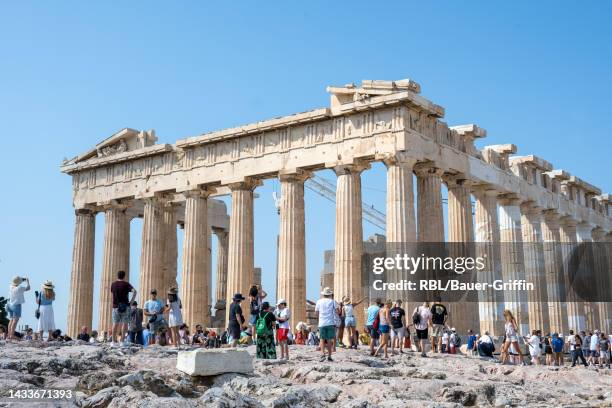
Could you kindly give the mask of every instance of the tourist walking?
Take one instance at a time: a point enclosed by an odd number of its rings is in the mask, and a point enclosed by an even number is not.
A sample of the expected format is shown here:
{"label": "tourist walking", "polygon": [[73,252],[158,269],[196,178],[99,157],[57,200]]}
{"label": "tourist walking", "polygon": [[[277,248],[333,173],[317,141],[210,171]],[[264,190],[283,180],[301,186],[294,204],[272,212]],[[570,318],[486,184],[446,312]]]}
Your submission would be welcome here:
{"label": "tourist walking", "polygon": [[42,285],[42,290],[38,295],[36,301],[38,305],[39,314],[37,331],[39,334],[42,341],[44,331],[48,332],[48,336],[47,340],[51,340],[52,336],[52,332],[56,330],[54,319],[53,303],[55,299],[54,285],[48,280]]}
{"label": "tourist walking", "polygon": [[280,299],[278,302],[277,307],[274,313],[276,320],[278,324],[277,333],[277,340],[280,347],[281,354],[280,358],[288,360],[289,358],[288,336],[290,331],[290,319],[291,315],[290,310],[285,299]]}
{"label": "tourist walking", "polygon": [[390,315],[391,329],[390,333],[391,341],[391,350],[393,354],[395,351],[395,347],[398,347],[400,353],[403,353],[404,341],[406,334],[406,330],[405,311],[402,307],[402,300],[398,299],[395,303],[393,308],[391,308],[389,313]]}
{"label": "tourist walking", "polygon": [[149,332],[147,341],[147,345],[155,344],[158,338],[159,331],[166,328],[167,324],[163,314],[166,310],[165,306],[162,303],[157,297],[157,289],[153,288],[150,292],[150,298],[145,303],[143,309],[144,315],[148,317],[148,328]]}
{"label": "tourist walking", "polygon": [[582,363],[585,367],[589,367],[582,351],[583,339],[579,334],[574,334],[573,330],[569,331],[568,341],[570,348],[572,363],[571,367],[575,367],[577,360],[580,359]]}
{"label": "tourist walking", "polygon": [[538,334],[538,330],[533,330],[531,337],[525,339],[526,344],[527,344],[529,349],[529,353],[531,357],[531,363],[535,365],[539,365],[540,363],[539,359],[541,354],[540,344],[541,340]]}
{"label": "tourist walking", "polygon": [[416,331],[418,342],[418,347],[422,357],[427,357],[425,349],[425,343],[428,338],[428,334],[429,328],[432,324],[432,315],[431,311],[429,307],[429,303],[426,301],[421,305],[416,308],[413,312],[412,318]]}
{"label": "tourist walking", "polygon": [[553,364],[559,366],[563,366],[563,352],[564,344],[563,340],[559,337],[558,333],[553,333],[551,340],[551,345],[553,356]]}
{"label": "tourist walking", "polygon": [[173,287],[168,290],[167,299],[167,303],[166,307],[169,312],[168,321],[168,325],[170,329],[171,343],[177,348],[179,348],[180,344],[179,330],[181,325],[183,325],[182,308],[182,304],[180,299],[178,296],[178,291],[176,287]]}
{"label": "tourist walking", "polygon": [[235,293],[229,308],[228,331],[231,338],[230,347],[237,347],[240,337],[242,329],[246,329],[247,327],[241,306],[241,302],[245,299],[241,293]]}
{"label": "tourist walking", "polygon": [[610,344],[609,340],[604,333],[601,333],[599,339],[598,348],[597,346],[597,351],[599,355],[599,367],[602,368],[605,363],[609,369],[610,367],[610,361],[609,356],[610,348]]}
{"label": "tourist walking", "polygon": [[[321,294],[323,297],[316,302],[315,311],[318,315],[318,321],[321,345],[320,348],[322,352],[321,362],[327,358],[328,361],[333,361],[332,356],[336,334],[336,327],[335,325],[339,308],[337,303],[333,298],[333,292],[330,287],[325,287]],[[328,353],[326,357],[325,353],[326,348]]]}
{"label": "tourist walking", "polygon": [[598,348],[600,337],[600,330],[596,330],[591,335],[589,343],[584,342],[589,349],[589,359],[586,361],[591,365],[597,365],[599,361],[599,354],[597,350]]}
{"label": "tourist walking", "polygon": [[136,301],[132,301],[130,307],[130,321],[128,329],[128,336],[129,342],[135,344],[144,345],[143,330],[143,319],[144,321],[143,309],[139,308]]}
{"label": "tourist walking", "polygon": [[358,339],[356,333],[356,318],[354,312],[356,307],[363,302],[364,299],[354,302],[347,296],[344,301],[343,313],[344,315],[344,324],[347,331],[348,329],[349,344],[349,348],[357,349],[358,343]]}
{"label": "tourist walking", "polygon": [[368,331],[370,338],[369,346],[370,350],[370,355],[374,356],[375,352],[376,343],[380,336],[379,325],[380,320],[379,317],[379,313],[381,306],[382,301],[378,297],[372,301],[371,305],[367,308],[367,316],[366,327]]}
{"label": "tourist walking", "polygon": [[274,314],[270,310],[270,306],[268,302],[262,302],[260,313],[256,322],[255,331],[257,332],[256,345],[256,357],[262,359],[277,359],[276,349],[274,341],[274,326],[277,319]]}
{"label": "tourist walking", "polygon": [[[125,281],[126,272],[121,270],[117,272],[117,279],[111,285],[112,301],[113,305],[112,316],[113,327],[112,330],[113,336],[110,344],[113,345],[117,336],[119,344],[126,344],[125,339],[128,329],[128,325],[130,321],[130,302],[135,300],[137,292],[129,282]],[[129,298],[129,294],[132,293],[130,300]]]}
{"label": "tourist walking", "polygon": [[441,352],[442,338],[446,325],[448,314],[446,307],[440,303],[440,297],[438,294],[435,299],[435,303],[432,304],[430,309],[432,316],[432,336],[431,343],[432,351],[440,353]]}
{"label": "tourist walking", "polygon": [[503,313],[505,320],[505,336],[506,336],[501,352],[501,363],[504,364],[509,360],[511,347],[513,347],[523,365],[525,365],[518,341],[517,328],[518,326],[514,317],[511,311],[506,309]]}
{"label": "tourist walking", "polygon": [[12,280],[9,289],[9,296],[5,307],[8,314],[9,322],[6,337],[7,340],[13,339],[14,337],[18,322],[22,314],[22,306],[25,302],[24,292],[31,290],[29,279],[25,277],[14,276]]}
{"label": "tourist walking", "polygon": [[383,308],[379,310],[379,318],[380,322],[379,327],[381,335],[381,341],[374,355],[377,356],[381,349],[384,351],[384,359],[388,358],[388,345],[390,337],[390,323],[391,319],[390,312],[392,304],[392,300],[387,300],[385,303]]}

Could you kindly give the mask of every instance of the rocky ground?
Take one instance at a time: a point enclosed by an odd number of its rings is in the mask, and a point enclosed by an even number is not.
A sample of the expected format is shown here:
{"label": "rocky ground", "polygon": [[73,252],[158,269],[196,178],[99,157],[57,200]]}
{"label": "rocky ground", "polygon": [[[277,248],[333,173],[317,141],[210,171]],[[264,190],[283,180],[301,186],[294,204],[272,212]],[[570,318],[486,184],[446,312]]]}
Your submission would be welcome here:
{"label": "rocky ground", "polygon": [[[253,376],[227,374],[205,378],[192,378],[176,370],[176,351],[170,348],[148,347],[111,348],[106,345],[71,344],[53,345],[0,342],[0,406],[147,407],[322,407],[331,406],[363,408],[376,407],[449,407],[472,406],[579,407],[612,406],[612,370],[601,369],[504,366],[475,357],[445,355],[422,358],[415,353],[394,356],[388,360],[370,357],[366,350],[342,350],[336,354],[334,362],[319,362],[319,354],[309,347],[297,346],[291,348],[291,361],[255,360]],[[15,389],[73,389],[75,397],[69,402],[27,402],[20,405],[7,397]]]}

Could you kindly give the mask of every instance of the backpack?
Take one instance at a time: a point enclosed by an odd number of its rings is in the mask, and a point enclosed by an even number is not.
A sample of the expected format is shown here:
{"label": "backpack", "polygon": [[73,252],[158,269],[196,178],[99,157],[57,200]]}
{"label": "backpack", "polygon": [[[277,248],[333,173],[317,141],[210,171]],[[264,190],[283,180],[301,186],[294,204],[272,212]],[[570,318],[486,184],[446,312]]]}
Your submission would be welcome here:
{"label": "backpack", "polygon": [[269,334],[271,330],[268,327],[265,318],[269,313],[268,311],[265,315],[261,316],[258,317],[256,325],[256,332],[258,336],[263,336]]}
{"label": "backpack", "polygon": [[462,343],[461,337],[457,334],[456,333],[453,337],[453,345],[456,347],[460,347]]}
{"label": "backpack", "polygon": [[372,326],[374,330],[378,330],[379,329],[380,321],[380,317],[379,313],[377,313],[372,325]]}

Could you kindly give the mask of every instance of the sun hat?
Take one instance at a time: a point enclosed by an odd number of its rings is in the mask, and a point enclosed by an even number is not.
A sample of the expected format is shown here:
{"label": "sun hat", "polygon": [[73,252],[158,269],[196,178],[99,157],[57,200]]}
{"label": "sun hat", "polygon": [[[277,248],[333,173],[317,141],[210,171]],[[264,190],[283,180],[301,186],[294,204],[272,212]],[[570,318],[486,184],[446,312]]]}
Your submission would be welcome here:
{"label": "sun hat", "polygon": [[346,296],[345,296],[343,300],[343,302],[346,306],[347,305],[352,303],[350,297]]}
{"label": "sun hat", "polygon": [[234,301],[238,300],[243,301],[241,300],[245,300],[245,299],[241,293],[235,293],[233,299]]}
{"label": "sun hat", "polygon": [[451,331],[455,332],[456,330],[457,329],[453,327],[452,329],[451,327]]}
{"label": "sun hat", "polygon": [[325,287],[321,293],[324,296],[329,296],[333,295],[333,292],[331,288],[327,287]]}
{"label": "sun hat", "polygon": [[279,299],[277,302],[277,306],[283,304],[287,305],[287,303],[285,299]]}
{"label": "sun hat", "polygon": [[13,286],[17,286],[22,283],[22,278],[19,276],[14,276],[12,280],[12,281]]}
{"label": "sun hat", "polygon": [[175,287],[173,287],[168,290],[168,294],[177,294],[178,292],[177,288]]}
{"label": "sun hat", "polygon": [[44,282],[43,287],[43,288],[48,289],[53,289],[54,287],[53,283],[49,280],[48,280]]}

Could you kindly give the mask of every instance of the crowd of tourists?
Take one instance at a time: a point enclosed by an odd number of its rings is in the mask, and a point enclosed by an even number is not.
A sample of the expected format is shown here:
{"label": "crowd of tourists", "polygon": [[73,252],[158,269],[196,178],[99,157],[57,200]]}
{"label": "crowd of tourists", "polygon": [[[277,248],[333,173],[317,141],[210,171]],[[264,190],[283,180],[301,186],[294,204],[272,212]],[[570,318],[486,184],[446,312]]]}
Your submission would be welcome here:
{"label": "crowd of tourists", "polygon": [[[210,348],[256,345],[256,357],[264,359],[289,359],[289,344],[317,347],[321,354],[321,361],[333,361],[332,355],[339,348],[357,349],[360,345],[369,350],[370,355],[384,358],[415,349],[424,358],[430,353],[465,354],[494,359],[504,364],[564,365],[564,353],[570,353],[572,368],[578,363],[610,368],[612,336],[598,330],[563,333],[544,333],[536,328],[528,335],[519,335],[519,326],[511,311],[504,310],[504,335],[497,340],[500,345],[499,358],[494,357],[496,342],[489,332],[479,334],[470,329],[463,335],[448,325],[449,313],[438,297],[433,303],[426,302],[416,307],[408,316],[401,300],[373,299],[367,309],[363,330],[359,333],[356,309],[365,299],[353,300],[348,295],[337,301],[331,288],[324,288],[314,310],[318,317],[318,330],[303,322],[299,322],[292,328],[290,307],[285,299],[279,299],[274,306],[266,300],[268,294],[258,285],[252,285],[248,293],[248,311],[243,313],[242,302],[247,300],[241,293],[235,293],[229,306],[227,328],[221,333],[197,323],[193,330],[183,321],[181,300],[176,287],[170,288],[164,296],[158,297],[157,289],[152,289],[142,307],[136,302],[137,290],[125,279],[126,273],[120,270],[110,289],[112,296],[112,327],[107,331],[98,332],[82,326],[76,340],[92,343],[108,343],[112,346],[138,345],[191,346]],[[29,278],[16,276],[11,281],[6,308],[10,320],[7,328],[0,326],[0,340],[26,340],[69,341],[74,340],[55,327],[53,308],[55,297],[54,284],[46,280],[35,295],[37,325],[36,330],[29,328],[23,332],[17,331],[17,325],[22,315],[22,306],[25,302],[25,293],[31,290]]]}

